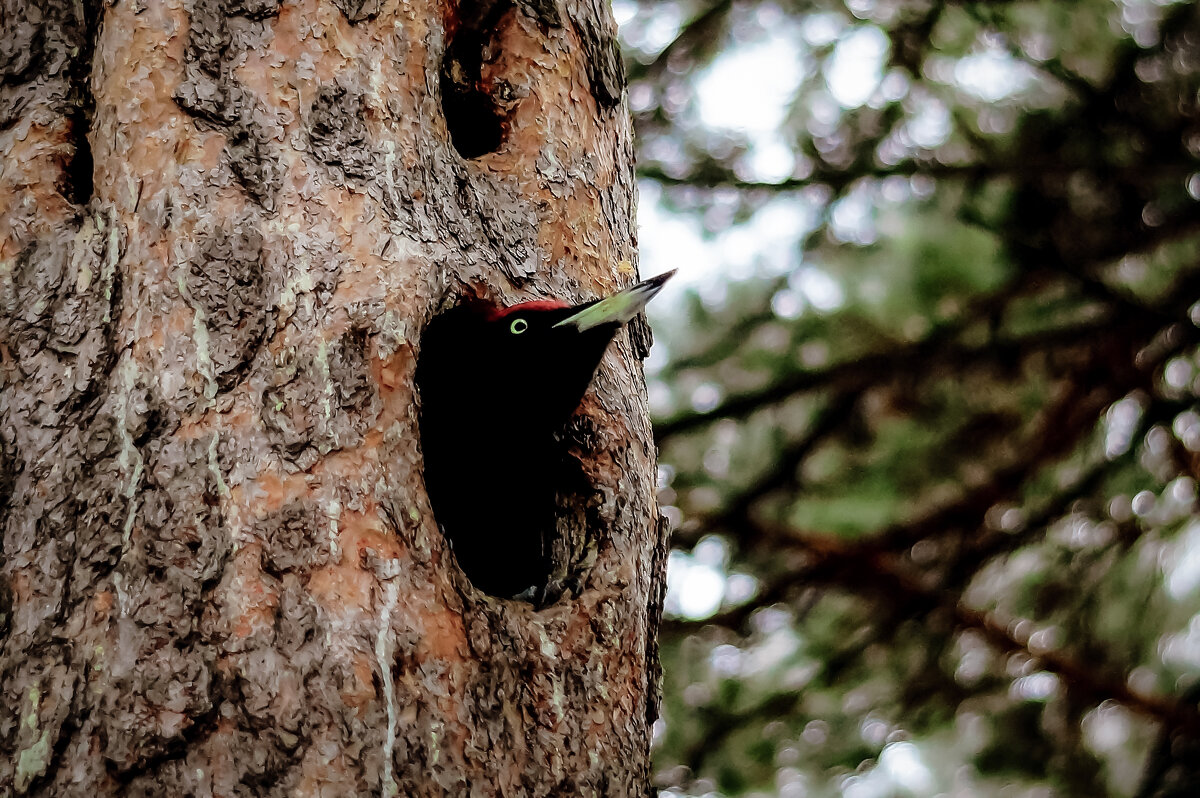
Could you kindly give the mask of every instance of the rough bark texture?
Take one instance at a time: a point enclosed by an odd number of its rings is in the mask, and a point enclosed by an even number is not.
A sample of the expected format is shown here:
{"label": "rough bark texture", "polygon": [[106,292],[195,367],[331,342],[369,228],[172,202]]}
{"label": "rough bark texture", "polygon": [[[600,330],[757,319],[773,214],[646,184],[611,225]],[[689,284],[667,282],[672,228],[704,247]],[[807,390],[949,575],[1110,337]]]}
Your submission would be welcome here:
{"label": "rough bark texture", "polygon": [[423,327],[437,311],[466,293],[508,302],[547,295],[580,301],[630,283],[634,253],[631,137],[609,9],[594,0],[438,4],[413,0],[116,0],[112,3],[0,0],[0,582],[0,795],[646,795],[649,729],[656,712],[654,633],[662,598],[664,541],[656,519],[653,452],[639,362],[648,341],[637,324],[612,347],[568,437],[586,480],[586,511],[565,512],[563,535],[586,536],[591,559],[576,590],[545,610],[480,595],[458,571],[431,517],[422,483],[413,377]]}

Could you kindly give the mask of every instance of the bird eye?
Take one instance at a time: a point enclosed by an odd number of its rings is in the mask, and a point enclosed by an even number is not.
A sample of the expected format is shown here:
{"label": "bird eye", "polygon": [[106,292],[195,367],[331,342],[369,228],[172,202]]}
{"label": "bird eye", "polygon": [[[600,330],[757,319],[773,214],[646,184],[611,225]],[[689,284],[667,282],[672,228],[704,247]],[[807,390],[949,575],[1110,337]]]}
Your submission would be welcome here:
{"label": "bird eye", "polygon": [[520,334],[524,332],[528,329],[528,322],[523,319],[519,318],[513,320],[510,326],[510,332],[513,334]]}

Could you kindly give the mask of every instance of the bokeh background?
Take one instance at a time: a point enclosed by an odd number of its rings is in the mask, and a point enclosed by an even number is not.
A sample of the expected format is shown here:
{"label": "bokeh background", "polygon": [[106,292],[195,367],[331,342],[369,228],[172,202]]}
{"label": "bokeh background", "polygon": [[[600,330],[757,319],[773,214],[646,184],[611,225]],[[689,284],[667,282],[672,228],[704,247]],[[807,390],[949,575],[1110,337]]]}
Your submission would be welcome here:
{"label": "bokeh background", "polygon": [[1200,451],[1200,17],[1196,3],[1164,0],[991,0],[615,0],[639,139],[642,274],[681,270],[652,313],[657,343],[650,362],[650,395],[661,451],[660,500],[675,530],[663,635],[664,705],[656,730],[656,777],[663,796],[1200,796],[1200,525],[1196,504]]}

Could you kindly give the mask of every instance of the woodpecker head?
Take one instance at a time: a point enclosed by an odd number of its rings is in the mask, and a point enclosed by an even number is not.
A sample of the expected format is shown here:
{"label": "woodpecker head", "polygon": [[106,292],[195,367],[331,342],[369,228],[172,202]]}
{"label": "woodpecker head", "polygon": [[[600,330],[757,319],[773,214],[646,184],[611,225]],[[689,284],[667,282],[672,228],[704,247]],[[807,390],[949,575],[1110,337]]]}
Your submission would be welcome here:
{"label": "woodpecker head", "polygon": [[[502,414],[528,432],[529,426],[559,428],[579,404],[606,349],[619,329],[643,310],[647,302],[656,295],[673,272],[668,272],[603,298],[574,305],[555,300],[535,300],[507,307],[475,302],[464,303],[434,318],[424,335],[417,380],[423,403],[423,427],[440,414],[435,406],[452,407],[472,406],[483,415]],[[458,417],[452,423],[470,423],[470,418]]]}

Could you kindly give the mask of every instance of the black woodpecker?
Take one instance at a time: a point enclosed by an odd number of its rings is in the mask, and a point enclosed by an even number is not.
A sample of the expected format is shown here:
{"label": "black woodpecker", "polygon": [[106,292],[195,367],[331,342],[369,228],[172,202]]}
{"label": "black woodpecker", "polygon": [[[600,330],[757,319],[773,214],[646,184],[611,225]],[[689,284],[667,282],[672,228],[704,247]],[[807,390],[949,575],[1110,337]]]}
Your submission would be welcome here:
{"label": "black woodpecker", "polygon": [[433,318],[423,336],[416,378],[421,404],[420,424],[425,483],[435,518],[453,548],[458,565],[477,588],[496,597],[531,599],[543,587],[550,570],[549,548],[555,529],[555,487],[565,451],[556,440],[583,397],[608,346],[620,328],[638,314],[674,272],[669,272],[600,299],[572,306],[557,300],[537,300],[506,307],[477,302],[463,303]]}

